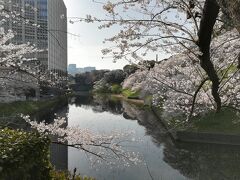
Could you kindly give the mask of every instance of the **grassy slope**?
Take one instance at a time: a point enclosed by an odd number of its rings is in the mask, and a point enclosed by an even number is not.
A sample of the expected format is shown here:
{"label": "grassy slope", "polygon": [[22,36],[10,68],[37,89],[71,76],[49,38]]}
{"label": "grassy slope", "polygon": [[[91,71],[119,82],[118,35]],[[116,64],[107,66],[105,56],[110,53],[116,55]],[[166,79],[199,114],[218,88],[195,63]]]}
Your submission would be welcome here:
{"label": "grassy slope", "polygon": [[219,133],[236,134],[240,134],[240,117],[235,114],[237,113],[232,110],[228,109],[224,109],[222,112],[218,113],[210,113],[202,117],[194,119],[193,122],[192,127],[188,128],[187,130],[195,131],[200,132]]}
{"label": "grassy slope", "polygon": [[38,101],[31,101],[15,102],[7,104],[0,103],[0,116],[12,116],[20,113],[25,114],[32,114],[45,109],[51,109],[56,106],[61,102],[62,102],[67,99],[65,97],[61,97],[59,98],[55,98],[50,100]]}
{"label": "grassy slope", "polygon": [[139,97],[140,91],[132,91],[128,89],[123,89],[122,92],[123,95],[129,99],[139,99]]}

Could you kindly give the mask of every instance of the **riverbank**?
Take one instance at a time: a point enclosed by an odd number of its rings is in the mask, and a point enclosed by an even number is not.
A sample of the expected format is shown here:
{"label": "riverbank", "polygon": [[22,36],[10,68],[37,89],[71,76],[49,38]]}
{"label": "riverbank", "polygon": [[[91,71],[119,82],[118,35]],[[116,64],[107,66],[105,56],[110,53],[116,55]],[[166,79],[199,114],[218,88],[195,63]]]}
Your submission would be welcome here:
{"label": "riverbank", "polygon": [[130,99],[121,94],[110,94],[111,98],[122,99],[128,102],[133,103],[137,105],[145,106],[144,105],[144,100],[140,99]]}
{"label": "riverbank", "polygon": [[136,104],[137,105],[142,106],[146,105],[144,100],[143,99],[135,98],[130,97],[130,98],[122,93],[118,94],[112,93],[96,93],[95,91],[95,93],[91,91],[76,91],[72,93],[72,96],[92,96],[97,95],[109,97],[114,100],[115,99],[120,100],[124,100],[130,103]]}
{"label": "riverbank", "polygon": [[190,122],[186,123],[182,123],[181,125],[176,124],[167,122],[161,118],[161,111],[157,108],[152,108],[153,112],[164,125],[170,135],[175,141],[186,142],[202,143],[213,144],[237,145],[240,145],[240,119],[231,109],[226,109],[220,113],[216,113],[212,112],[202,117],[195,118]]}
{"label": "riverbank", "polygon": [[67,96],[61,96],[59,97],[55,97],[51,99],[46,100],[34,101],[21,101],[10,103],[0,103],[0,116],[3,117],[10,116],[14,116],[21,113],[22,114],[27,114],[31,115],[42,111],[50,111],[62,105],[67,102]]}

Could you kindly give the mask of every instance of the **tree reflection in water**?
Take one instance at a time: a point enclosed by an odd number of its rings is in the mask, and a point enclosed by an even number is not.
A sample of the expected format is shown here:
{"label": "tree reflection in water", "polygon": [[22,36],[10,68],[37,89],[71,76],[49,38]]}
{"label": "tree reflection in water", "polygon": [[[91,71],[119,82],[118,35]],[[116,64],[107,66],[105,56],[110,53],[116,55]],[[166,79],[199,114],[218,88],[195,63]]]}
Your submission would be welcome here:
{"label": "tree reflection in water", "polygon": [[[221,145],[207,144],[189,143],[173,142],[171,138],[161,122],[151,111],[150,109],[139,108],[139,107],[123,100],[114,100],[107,96],[78,96],[69,100],[69,104],[75,104],[75,106],[93,110],[95,113],[108,112],[116,115],[118,114],[129,120],[137,120],[139,125],[144,126],[146,135],[149,135],[154,143],[157,147],[164,146],[164,158],[163,160],[173,168],[177,170],[184,176],[191,179],[207,180],[236,179],[240,179],[240,147],[238,146]],[[67,110],[63,111],[67,114]]]}
{"label": "tree reflection in water", "polygon": [[[98,96],[93,97],[91,102],[85,103],[89,106],[95,106],[93,108],[96,112],[100,112],[107,111],[113,114],[122,114],[125,119],[133,120],[137,120],[140,125],[145,127],[146,133],[147,135],[151,136],[153,142],[158,146],[164,144],[164,161],[172,167],[177,170],[186,177],[193,179],[208,180],[212,179],[216,180],[227,179],[240,179],[240,146],[219,145],[209,144],[187,143],[173,142],[169,136],[166,130],[158,118],[148,109],[142,109],[135,105],[129,103],[125,101],[113,100],[109,98]],[[80,104],[83,102],[81,98],[79,99],[77,98],[75,102],[76,104]]]}
{"label": "tree reflection in water", "polygon": [[173,146],[166,145],[164,151],[164,161],[171,165],[175,169],[176,169],[182,174],[187,177],[196,179],[215,180],[224,180],[236,180],[240,179],[240,147],[238,146],[221,145],[211,144],[186,143],[185,143],[175,143],[175,145]]}

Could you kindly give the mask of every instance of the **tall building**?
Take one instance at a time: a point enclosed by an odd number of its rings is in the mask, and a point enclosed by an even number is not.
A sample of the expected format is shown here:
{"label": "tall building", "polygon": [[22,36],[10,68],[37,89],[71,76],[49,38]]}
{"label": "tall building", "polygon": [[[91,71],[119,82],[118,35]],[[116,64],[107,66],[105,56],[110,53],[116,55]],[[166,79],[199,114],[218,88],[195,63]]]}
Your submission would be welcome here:
{"label": "tall building", "polygon": [[[19,14],[22,19],[17,22],[13,19],[8,22],[7,23],[6,29],[12,29],[16,34],[12,42],[17,44],[26,43],[30,43],[36,45],[36,47],[42,51],[32,55],[40,62],[44,69],[53,70],[59,72],[63,74],[67,73],[67,10],[63,0],[4,0],[4,6],[10,11],[14,13]],[[25,23],[27,19],[30,23]]]}
{"label": "tall building", "polygon": [[48,57],[49,61],[48,62],[48,68],[50,69],[59,70],[67,74],[67,24],[67,20],[66,7],[63,1],[64,0],[48,0],[48,38],[48,51],[49,49]]}

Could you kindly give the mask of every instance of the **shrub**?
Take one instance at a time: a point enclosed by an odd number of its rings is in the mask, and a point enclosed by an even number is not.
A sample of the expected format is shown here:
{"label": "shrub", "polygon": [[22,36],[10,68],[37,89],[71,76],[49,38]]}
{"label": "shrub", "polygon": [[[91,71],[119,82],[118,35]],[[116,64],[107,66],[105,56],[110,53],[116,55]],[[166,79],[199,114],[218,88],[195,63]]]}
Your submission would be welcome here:
{"label": "shrub", "polygon": [[140,92],[138,91],[133,91],[128,89],[124,89],[122,92],[123,95],[129,99],[139,99],[139,96]]}
{"label": "shrub", "polygon": [[100,93],[107,93],[111,92],[110,84],[108,84],[105,80],[101,79],[101,80],[96,82],[93,88],[93,92]]}
{"label": "shrub", "polygon": [[152,106],[152,103],[153,99],[152,95],[148,95],[144,97],[144,105],[151,106]]}
{"label": "shrub", "polygon": [[127,65],[123,67],[124,74],[125,72],[127,75],[128,76],[134,73],[139,69],[137,65],[135,64],[130,64],[132,65]]}
{"label": "shrub", "polygon": [[[73,79],[73,84],[71,86],[72,89],[76,91],[88,91],[93,89],[94,83],[100,80],[104,77],[104,74],[109,72],[109,70],[94,70],[90,72],[87,72],[78,74],[77,73]],[[75,83],[74,81],[75,79]]]}
{"label": "shrub", "polygon": [[122,71],[124,70],[113,70],[109,72],[104,74],[104,75],[103,79],[108,83],[112,84],[116,83],[114,84],[119,84],[123,82],[126,76],[126,74]]}
{"label": "shrub", "polygon": [[29,132],[25,132],[18,130],[11,130],[7,128],[0,130],[0,179],[33,179],[38,180],[51,179],[50,173],[52,168],[50,163],[49,156],[49,150],[50,140],[46,137],[41,136],[37,133]]}
{"label": "shrub", "polygon": [[117,84],[115,84],[111,86],[111,93],[116,94],[120,94],[122,92],[122,88],[121,85]]}
{"label": "shrub", "polygon": [[57,180],[95,180],[94,178],[83,176],[85,177],[82,177],[78,175],[72,175],[70,172],[66,171],[52,171],[52,179]]}

